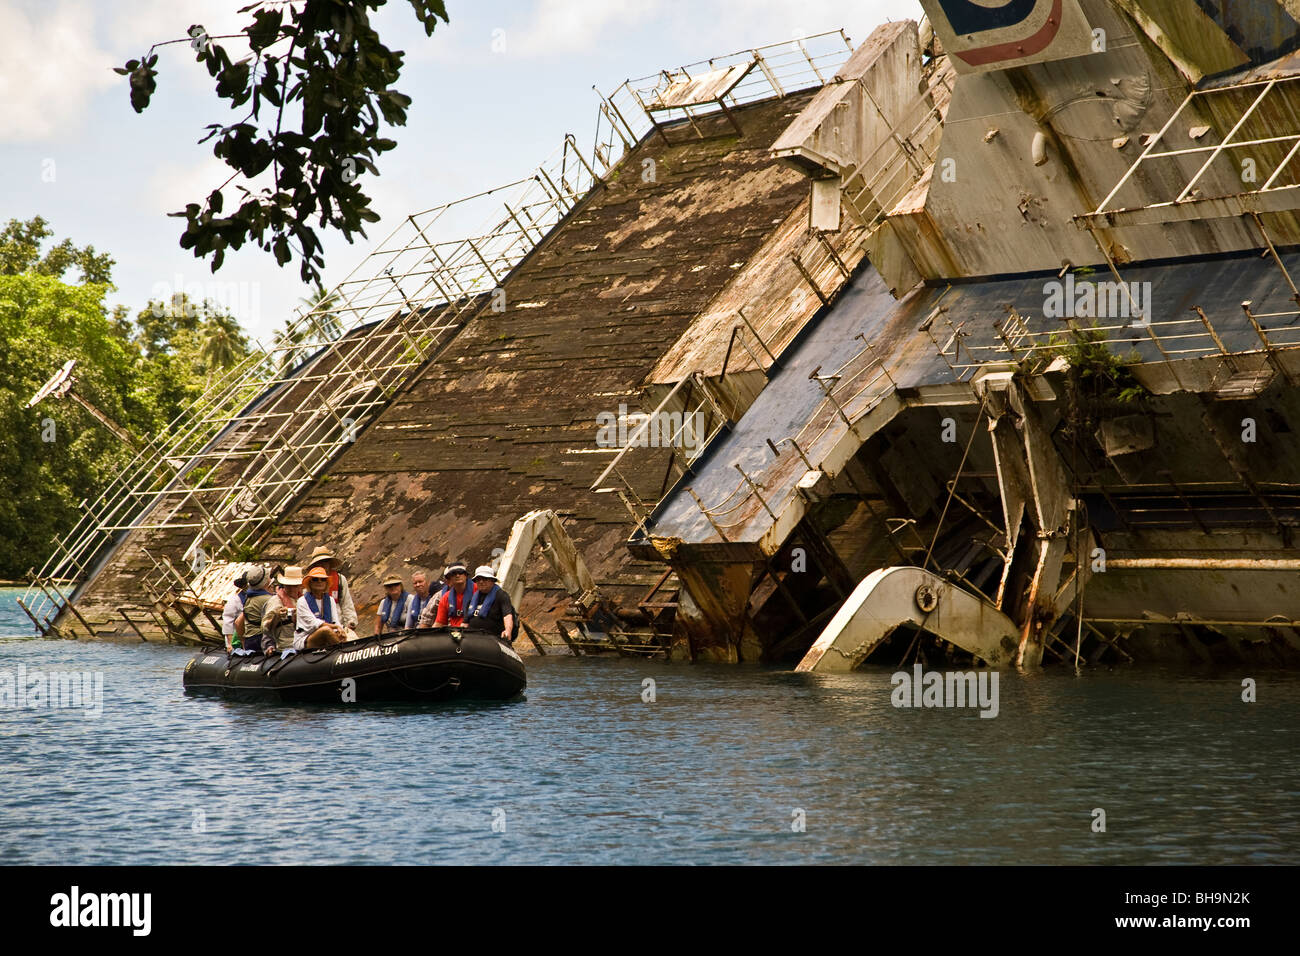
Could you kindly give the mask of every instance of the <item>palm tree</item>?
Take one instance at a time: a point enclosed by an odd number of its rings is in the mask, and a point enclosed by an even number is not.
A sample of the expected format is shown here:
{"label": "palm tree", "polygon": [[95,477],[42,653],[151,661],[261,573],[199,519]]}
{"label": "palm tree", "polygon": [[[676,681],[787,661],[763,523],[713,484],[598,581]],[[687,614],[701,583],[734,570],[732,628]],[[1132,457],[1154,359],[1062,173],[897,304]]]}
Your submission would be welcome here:
{"label": "palm tree", "polygon": [[228,314],[220,313],[209,313],[202,326],[202,344],[199,356],[208,369],[228,368],[247,356],[249,349],[248,339],[238,321]]}
{"label": "palm tree", "polygon": [[343,324],[338,311],[341,301],[337,293],[333,289],[329,291],[318,285],[313,294],[299,300],[302,307],[302,321],[306,326],[305,341],[323,344],[338,338],[343,332]]}

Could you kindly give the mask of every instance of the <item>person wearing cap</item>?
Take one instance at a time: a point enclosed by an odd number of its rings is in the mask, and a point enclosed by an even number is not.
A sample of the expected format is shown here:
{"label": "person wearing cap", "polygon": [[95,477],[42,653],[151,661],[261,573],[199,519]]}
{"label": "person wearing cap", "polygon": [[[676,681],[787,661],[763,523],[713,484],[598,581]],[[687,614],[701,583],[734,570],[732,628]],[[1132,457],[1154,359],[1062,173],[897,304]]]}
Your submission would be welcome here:
{"label": "person wearing cap", "polygon": [[405,591],[403,579],[398,575],[390,575],[381,583],[385,590],[385,597],[381,600],[376,618],[375,631],[376,637],[386,631],[395,631],[404,628],[410,607],[410,595]]}
{"label": "person wearing cap", "polygon": [[223,610],[222,623],[222,630],[228,652],[245,647],[244,640],[246,624],[243,612],[248,600],[260,596],[267,596],[271,593],[264,587],[268,582],[268,570],[262,565],[250,565],[237,577],[234,583],[239,590],[230,599]]}
{"label": "person wearing cap", "polygon": [[348,580],[340,571],[340,562],[329,547],[318,546],[304,564],[305,567],[323,566],[329,574],[329,592],[339,603],[341,623],[345,628],[355,631],[359,621]]}
{"label": "person wearing cap", "polygon": [[404,624],[405,628],[416,628],[419,624],[419,620],[425,608],[430,602],[430,589],[427,577],[424,571],[416,571],[412,576],[412,583],[413,587]]}
{"label": "person wearing cap", "polygon": [[302,578],[302,568],[295,566],[275,569],[274,575],[275,593],[259,595],[251,598],[246,602],[243,614],[245,633],[244,643],[247,648],[269,654],[292,647],[296,620],[297,600],[301,594]]}
{"label": "person wearing cap", "polygon": [[[464,618],[473,590],[468,584],[468,570],[463,563],[453,562],[444,570],[444,577],[448,586],[440,598],[426,609],[420,621],[420,626],[443,626],[460,627],[464,626]],[[429,615],[432,608],[432,620],[426,625],[424,615]]]}
{"label": "person wearing cap", "polygon": [[515,612],[509,597],[497,582],[496,573],[490,565],[477,567],[474,577],[474,589],[465,618],[466,626],[472,630],[489,632],[508,644],[512,643],[514,635]]}
{"label": "person wearing cap", "polygon": [[293,643],[294,648],[299,650],[322,647],[343,642],[350,639],[349,633],[340,622],[340,607],[336,598],[329,593],[329,575],[326,567],[318,565],[309,569],[305,575],[306,588],[297,600],[297,612]]}

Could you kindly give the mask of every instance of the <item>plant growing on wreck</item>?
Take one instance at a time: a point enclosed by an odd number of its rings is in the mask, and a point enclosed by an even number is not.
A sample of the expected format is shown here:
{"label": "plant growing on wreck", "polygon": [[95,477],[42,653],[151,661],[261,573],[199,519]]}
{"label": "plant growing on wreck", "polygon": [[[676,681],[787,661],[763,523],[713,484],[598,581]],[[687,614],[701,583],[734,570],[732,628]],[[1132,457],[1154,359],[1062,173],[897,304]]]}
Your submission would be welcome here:
{"label": "plant growing on wreck", "polygon": [[1122,357],[1111,351],[1105,330],[1094,327],[1050,336],[1044,353],[1050,357],[1061,356],[1068,362],[1070,379],[1091,399],[1129,403],[1145,396],[1147,391],[1132,373],[1131,367],[1140,360],[1135,348]]}

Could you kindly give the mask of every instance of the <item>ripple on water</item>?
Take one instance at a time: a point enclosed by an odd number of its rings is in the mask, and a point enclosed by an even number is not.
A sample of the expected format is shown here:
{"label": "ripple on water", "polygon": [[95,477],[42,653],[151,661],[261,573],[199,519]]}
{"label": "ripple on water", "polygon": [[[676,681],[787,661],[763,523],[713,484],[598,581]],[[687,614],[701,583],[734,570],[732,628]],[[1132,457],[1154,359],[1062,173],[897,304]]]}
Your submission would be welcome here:
{"label": "ripple on water", "polygon": [[[1138,668],[1001,677],[999,717],[982,720],[975,711],[892,708],[888,671],[822,678],[773,670],[558,658],[531,661],[527,699],[511,703],[351,709],[279,708],[184,697],[179,676],[189,652],[175,647],[96,645],[0,639],[0,667],[100,670],[104,679],[104,713],[98,720],[67,712],[1,711],[0,863],[423,863],[798,863],[1300,863],[1300,772],[1294,759],[1300,679],[1284,673],[1255,675],[1268,690],[1267,705],[1243,705],[1237,679]],[[656,680],[656,702],[641,701],[643,678]],[[1090,829],[1098,806],[1108,813],[1105,833]]]}

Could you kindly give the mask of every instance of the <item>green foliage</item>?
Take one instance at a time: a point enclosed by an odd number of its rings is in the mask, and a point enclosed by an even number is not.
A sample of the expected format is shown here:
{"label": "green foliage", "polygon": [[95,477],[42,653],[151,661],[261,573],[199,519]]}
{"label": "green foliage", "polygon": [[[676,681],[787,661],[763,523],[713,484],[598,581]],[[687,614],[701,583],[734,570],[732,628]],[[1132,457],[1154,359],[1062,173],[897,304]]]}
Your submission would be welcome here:
{"label": "green foliage", "polygon": [[209,381],[223,370],[237,364],[250,354],[250,341],[236,320],[211,302],[196,303],[183,293],[166,302],[152,301],[136,317],[133,341],[147,360],[142,366],[135,391],[137,397],[149,410],[145,432],[151,434],[162,428],[202,395]]}
{"label": "green foliage", "polygon": [[1105,331],[1095,327],[1068,334],[1055,334],[1050,337],[1045,352],[1048,356],[1063,356],[1070,365],[1071,373],[1083,391],[1095,399],[1109,399],[1123,403],[1131,402],[1146,395],[1146,390],[1133,376],[1130,366],[1140,361],[1135,349],[1122,357],[1111,352]]}
{"label": "green foliage", "polygon": [[143,409],[130,397],[130,384],[136,373],[134,349],[116,331],[103,306],[105,284],[67,285],[55,276],[27,272],[17,275],[0,275],[0,490],[0,576],[15,577],[43,561],[53,537],[75,525],[78,502],[106,485],[131,456],[119,440],[72,400],[50,398],[33,408],[24,407],[40,386],[69,359],[77,359],[75,389],[110,417],[129,425]]}
{"label": "green foliage", "polygon": [[[292,6],[269,0],[242,8],[253,17],[238,36],[241,48],[233,56],[198,25],[190,26],[187,38],[167,43],[187,42],[216,83],[215,95],[246,115],[231,124],[211,123],[201,143],[214,138],[213,153],[234,172],[229,181],[175,215],[187,221],[179,244],[219,269],[227,248],[238,249],[248,240],[274,255],[281,267],[297,257],[303,281],[318,283],[324,262],[319,239],[309,220],[341,231],[350,242],[355,234],[365,236],[364,223],[378,221],[358,178],[363,172],[378,174],[374,159],[397,144],[380,135],[380,123],[403,126],[411,99],[391,87],[399,78],[405,53],[388,49],[370,25],[370,16],[385,0],[309,0]],[[145,110],[156,87],[157,44],[140,60],[131,60],[115,72],[129,77],[131,104],[138,113]],[[439,19],[448,22],[443,0],[407,0],[430,37]],[[238,185],[238,206],[228,211],[226,187],[235,179],[252,184],[270,170],[270,185]]]}
{"label": "green foliage", "polygon": [[[208,303],[193,304],[182,294],[169,303],[152,303],[132,321],[125,306],[108,309],[104,300],[111,287],[111,258],[64,240],[43,253],[42,246],[52,233],[39,216],[27,222],[11,221],[0,235],[0,577],[14,578],[43,563],[54,541],[77,524],[82,499],[94,500],[136,454],[71,397],[49,396],[32,408],[25,407],[39,388],[69,359],[75,359],[73,389],[108,417],[141,440],[157,433],[201,393],[209,377],[249,354],[249,341],[235,319]],[[73,265],[80,269],[83,281],[75,286],[62,277]]]}
{"label": "green foliage", "polygon": [[70,239],[65,239],[42,255],[41,244],[53,234],[45,219],[38,216],[26,222],[11,218],[0,234],[0,275],[15,275],[28,272],[60,278],[74,265],[80,270],[82,284],[111,285],[110,274],[114,261],[108,254],[96,254],[92,245],[76,248]]}

